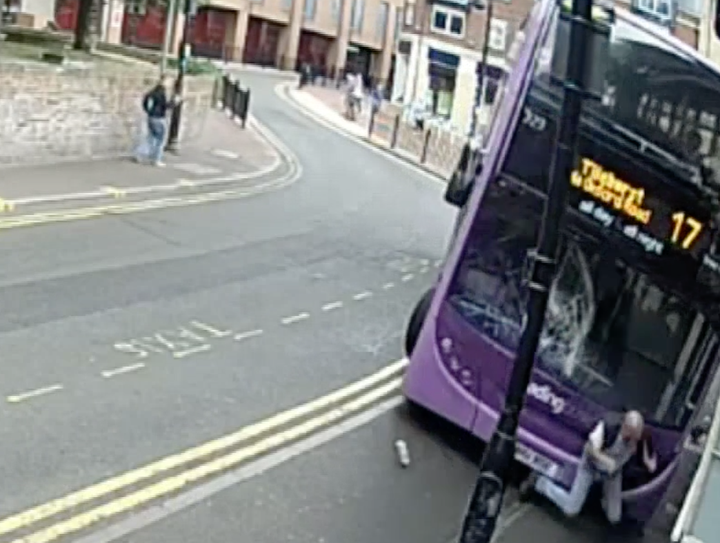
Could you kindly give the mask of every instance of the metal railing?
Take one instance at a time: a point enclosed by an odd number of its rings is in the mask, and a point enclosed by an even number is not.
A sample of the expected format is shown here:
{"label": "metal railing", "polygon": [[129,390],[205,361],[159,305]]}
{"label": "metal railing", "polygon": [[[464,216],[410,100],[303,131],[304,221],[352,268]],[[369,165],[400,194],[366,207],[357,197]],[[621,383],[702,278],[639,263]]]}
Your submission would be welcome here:
{"label": "metal railing", "polygon": [[224,110],[244,128],[249,114],[251,93],[250,89],[241,85],[240,81],[228,74],[224,74],[219,81],[219,92],[217,93],[218,107]]}

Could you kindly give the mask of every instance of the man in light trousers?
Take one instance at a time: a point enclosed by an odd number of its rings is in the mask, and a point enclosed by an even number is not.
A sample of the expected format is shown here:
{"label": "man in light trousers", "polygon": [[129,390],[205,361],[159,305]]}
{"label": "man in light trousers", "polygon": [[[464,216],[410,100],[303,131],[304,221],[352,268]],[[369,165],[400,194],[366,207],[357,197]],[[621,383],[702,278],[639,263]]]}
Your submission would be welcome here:
{"label": "man in light trousers", "polygon": [[636,411],[630,411],[624,414],[621,424],[610,424],[604,421],[598,423],[588,437],[576,476],[569,490],[563,487],[544,476],[534,473],[520,486],[520,498],[526,501],[534,491],[549,499],[568,517],[577,516],[581,511],[593,484],[599,481],[603,486],[602,507],[610,523],[614,525],[620,523],[622,516],[622,470],[634,458],[638,457],[645,469],[652,473],[657,469],[657,458],[651,446],[642,415]]}

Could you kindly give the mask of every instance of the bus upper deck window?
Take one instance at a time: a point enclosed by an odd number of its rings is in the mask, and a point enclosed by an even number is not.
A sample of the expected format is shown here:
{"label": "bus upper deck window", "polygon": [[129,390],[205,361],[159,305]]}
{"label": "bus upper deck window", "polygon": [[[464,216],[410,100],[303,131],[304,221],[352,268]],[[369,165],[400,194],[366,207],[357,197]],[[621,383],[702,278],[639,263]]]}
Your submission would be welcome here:
{"label": "bus upper deck window", "polygon": [[[609,43],[608,36],[599,32],[588,33],[590,41],[587,53],[587,65],[593,68],[587,72],[589,80],[585,82],[586,90],[597,95],[602,95],[605,90],[605,78],[609,61]],[[570,21],[558,16],[554,35],[550,39],[555,41],[552,47],[551,71],[554,77],[560,80],[564,80],[566,76],[568,52],[570,45],[570,30],[571,26]],[[613,21],[613,15],[603,7],[595,6],[592,15],[595,23],[610,26]],[[564,2],[561,7],[562,12],[568,14],[571,8],[571,2]]]}

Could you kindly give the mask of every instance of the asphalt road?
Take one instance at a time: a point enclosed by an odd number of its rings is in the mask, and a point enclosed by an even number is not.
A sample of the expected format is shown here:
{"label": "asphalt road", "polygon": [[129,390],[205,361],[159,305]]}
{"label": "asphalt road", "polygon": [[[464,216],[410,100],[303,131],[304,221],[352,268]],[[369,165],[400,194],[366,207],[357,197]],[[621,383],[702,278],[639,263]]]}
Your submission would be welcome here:
{"label": "asphalt road", "polygon": [[[3,489],[0,498],[0,516],[4,517],[232,431],[357,380],[400,358],[402,331],[411,306],[434,280],[452,225],[453,211],[442,204],[440,185],[320,127],[279,100],[273,92],[277,78],[250,78],[255,115],[292,148],[304,169],[299,181],[283,190],[241,200],[2,231],[0,249],[5,257],[0,273],[0,343],[3,367],[0,439]],[[6,531],[0,519],[0,541],[35,531],[36,515],[6,524],[18,532]]]}
{"label": "asphalt road", "polygon": [[[0,542],[25,543],[75,542],[237,542],[449,543],[457,530],[475,474],[475,444],[424,418],[410,417],[396,396],[401,363],[386,367],[401,358],[403,327],[414,303],[435,279],[455,214],[441,202],[442,185],[318,125],[277,98],[274,77],[245,76],[253,91],[254,115],[290,146],[302,166],[302,177],[291,186],[251,198],[1,231],[0,244],[5,264],[0,270],[0,350],[2,357],[0,448],[3,491],[0,495]],[[577,525],[559,522],[538,508],[518,505],[511,492],[500,527],[499,543],[578,541]],[[392,446],[398,438],[407,442],[412,464],[402,469]]]}

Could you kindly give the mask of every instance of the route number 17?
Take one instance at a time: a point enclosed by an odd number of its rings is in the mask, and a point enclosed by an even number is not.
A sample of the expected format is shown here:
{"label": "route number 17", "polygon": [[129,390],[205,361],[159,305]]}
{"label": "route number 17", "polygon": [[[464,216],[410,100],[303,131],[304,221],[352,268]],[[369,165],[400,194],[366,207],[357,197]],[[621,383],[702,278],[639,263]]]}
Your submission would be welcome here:
{"label": "route number 17", "polygon": [[672,215],[673,229],[671,236],[671,241],[676,244],[680,244],[683,249],[690,249],[699,236],[703,229],[702,223],[696,219],[687,215],[683,212],[677,212]]}

